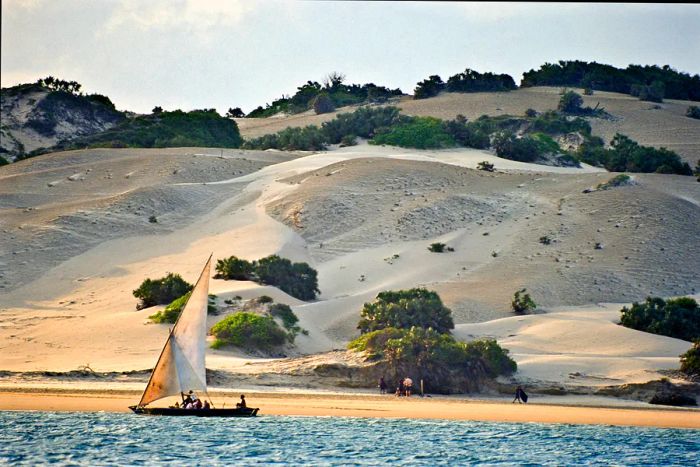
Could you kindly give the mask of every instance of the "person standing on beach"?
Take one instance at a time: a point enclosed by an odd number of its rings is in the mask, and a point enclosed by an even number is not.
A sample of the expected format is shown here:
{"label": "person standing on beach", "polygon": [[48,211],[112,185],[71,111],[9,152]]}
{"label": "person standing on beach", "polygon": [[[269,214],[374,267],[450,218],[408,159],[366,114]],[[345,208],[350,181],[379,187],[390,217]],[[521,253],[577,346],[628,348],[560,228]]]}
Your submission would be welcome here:
{"label": "person standing on beach", "polygon": [[383,376],[380,378],[378,386],[380,391],[380,394],[386,394],[387,390],[387,385],[385,381]]}
{"label": "person standing on beach", "polygon": [[516,389],[514,401],[513,399],[512,403],[513,403],[517,400],[520,403],[527,402],[528,397],[522,388],[522,386],[518,385]]}
{"label": "person standing on beach", "polygon": [[405,393],[406,397],[410,397],[411,395],[412,388],[413,382],[411,378],[407,376],[404,380],[403,383],[405,389]]}

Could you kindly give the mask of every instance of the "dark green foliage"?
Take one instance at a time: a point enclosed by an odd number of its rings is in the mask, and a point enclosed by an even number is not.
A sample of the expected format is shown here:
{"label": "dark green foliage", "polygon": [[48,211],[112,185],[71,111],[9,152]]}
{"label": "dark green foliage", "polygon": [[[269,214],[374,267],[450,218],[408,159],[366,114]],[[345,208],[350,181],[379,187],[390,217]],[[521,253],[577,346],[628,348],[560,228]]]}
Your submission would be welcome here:
{"label": "dark green foliage", "polygon": [[487,161],[482,161],[477,164],[477,169],[480,170],[489,172],[493,172],[495,170],[494,165],[495,164],[492,164]]}
{"label": "dark green foliage", "polygon": [[648,297],[644,303],[633,303],[631,308],[624,307],[621,311],[621,324],[626,327],[652,333],[690,341],[700,338],[700,308],[693,298],[687,297],[665,300],[658,297]]}
{"label": "dark green foliage", "polygon": [[357,145],[357,139],[355,135],[346,135],[342,137],[342,138],[339,145],[340,147],[344,147],[353,146]]}
{"label": "dark green foliage", "polygon": [[528,136],[517,138],[515,134],[503,131],[496,134],[493,139],[492,145],[499,157],[524,162],[532,162],[536,160],[540,157],[539,146],[536,140]]}
{"label": "dark green foliage", "polygon": [[327,93],[321,93],[314,97],[311,104],[316,114],[321,114],[333,112],[335,108],[334,102],[331,99]]}
{"label": "dark green foliage", "polygon": [[594,166],[603,166],[607,158],[607,151],[604,147],[604,142],[601,137],[591,136],[586,138],[576,151],[576,158],[581,161]]}
{"label": "dark green foliage", "polygon": [[283,326],[288,330],[293,328],[299,320],[289,305],[277,303],[270,306],[269,310],[270,314],[274,317],[280,318],[283,322]]}
{"label": "dark green foliage", "polygon": [[597,186],[597,190],[605,190],[625,185],[629,183],[631,179],[629,175],[623,174],[619,174],[614,177],[606,182],[601,183]]}
{"label": "dark green foliage", "polygon": [[437,253],[443,253],[445,249],[446,245],[446,244],[438,242],[434,243],[432,243],[428,248],[429,251]]}
{"label": "dark green foliage", "polygon": [[386,131],[378,134],[369,143],[380,145],[386,144],[395,146],[416,148],[423,149],[455,147],[456,141],[446,131],[441,120],[433,117],[410,117]]}
{"label": "dark green foliage", "polygon": [[9,163],[4,157],[0,156],[0,166],[8,165]]}
{"label": "dark green foliage", "polygon": [[583,90],[583,94],[589,96],[593,95],[593,93],[594,93],[592,89],[587,87]]}
{"label": "dark green foliage", "polygon": [[445,89],[446,85],[438,75],[432,75],[427,79],[419,82],[414,90],[414,99],[422,99],[432,97],[437,95]]}
{"label": "dark green foliage", "polygon": [[663,91],[662,98],[679,99],[700,101],[700,76],[679,72],[666,65],[662,67],[655,65],[650,66],[630,65],[625,69],[620,69],[612,66],[590,62],[578,61],[561,61],[556,64],[545,63],[538,71],[532,70],[523,74],[521,87],[536,86],[568,86],[586,88],[630,94],[633,86],[653,86],[654,81],[663,84]]}
{"label": "dark green foliage", "polygon": [[182,279],[180,274],[168,273],[165,277],[153,280],[149,278],[144,280],[139,287],[139,288],[133,291],[133,295],[141,301],[137,305],[137,309],[141,309],[160,304],[167,304],[192,290],[193,286]]}
{"label": "dark green foliage", "polygon": [[301,300],[312,300],[316,298],[316,294],[321,292],[318,289],[317,271],[312,268],[306,263],[293,263],[287,259],[272,255],[254,262],[254,269],[257,280],[264,284],[275,286],[292,296]]}
{"label": "dark green foliage", "polygon": [[291,97],[283,96],[264,107],[260,106],[248,114],[248,118],[265,118],[281,112],[298,113],[311,109],[317,96],[324,94],[329,98],[331,103],[335,108],[367,102],[386,102],[390,97],[403,95],[399,88],[393,90],[370,83],[362,85],[355,84],[349,85],[343,84],[344,76],[340,73],[335,72],[328,75],[323,84],[313,81],[309,81],[305,84],[297,88],[297,92]]}
{"label": "dark green foliage", "polygon": [[537,116],[537,111],[531,108],[527,108],[529,109],[526,109],[525,114],[526,117],[533,118]]}
{"label": "dark green foliage", "polygon": [[158,221],[156,216],[155,215],[151,215],[148,220],[149,220],[149,223],[157,223]]}
{"label": "dark green foliage", "polygon": [[238,148],[242,142],[237,125],[234,121],[220,116],[214,109],[205,109],[186,112],[178,110],[170,112],[163,112],[134,117],[126,120],[112,129],[90,136],[78,139],[68,147],[141,147],[190,147],[194,146]]}
{"label": "dark green foliage", "polygon": [[230,256],[232,257],[217,260],[217,263],[215,269],[217,273],[214,278],[229,280],[251,280],[253,271],[253,266],[251,262],[238,258],[235,256]]}
{"label": "dark green foliage", "polygon": [[271,316],[263,316],[252,313],[238,312],[227,317],[212,327],[211,332],[216,338],[211,348],[220,348],[227,345],[238,347],[248,350],[270,350],[287,342],[287,335],[277,324]]}
{"label": "dark green foliage", "polygon": [[269,134],[261,137],[246,141],[242,147],[246,149],[258,149],[263,150],[267,149],[294,150],[311,150],[315,151],[327,149],[328,140],[324,133],[316,126],[311,125],[304,127],[289,127],[275,134]]}
{"label": "dark green foliage", "polygon": [[410,290],[392,291],[387,291],[379,293],[373,302],[365,304],[361,312],[361,319],[358,324],[358,328],[363,333],[390,327],[405,329],[415,326],[425,328],[431,328],[440,333],[448,333],[454,326],[450,309],[444,306],[437,293],[421,288],[415,288]]}
{"label": "dark green foliage", "polygon": [[691,376],[700,376],[700,339],[694,340],[692,348],[685,353],[681,355],[680,364],[681,362],[680,370],[684,373]]}
{"label": "dark green foliage", "polygon": [[455,119],[450,121],[444,122],[444,128],[446,133],[451,136],[458,145],[468,147],[479,149],[484,149],[488,148],[490,143],[489,134],[483,130],[482,125],[475,123],[469,123],[463,115],[457,115]]}
{"label": "dark green foliage", "polygon": [[235,107],[237,108],[229,108],[226,114],[227,119],[228,118],[243,118],[245,115],[241,108],[239,107]]}
{"label": "dark green foliage", "polygon": [[79,95],[82,85],[75,81],[67,81],[52,77],[53,76],[49,76],[42,79],[37,80],[36,84],[40,85],[39,86],[47,88],[53,91],[65,92],[70,94]]}
{"label": "dark green foliage", "polygon": [[550,245],[552,241],[550,237],[548,236],[542,236],[539,238],[539,242],[544,245]]}
{"label": "dark green foliage", "polygon": [[163,108],[160,106],[155,106],[152,110],[152,114],[161,114],[163,112]]}
{"label": "dark green foliage", "polygon": [[692,105],[694,106],[689,106],[686,112],[686,116],[692,118],[696,119],[700,119],[700,107],[696,106]]}
{"label": "dark green foliage", "polygon": [[257,298],[257,302],[261,304],[273,303],[274,300],[269,296],[266,295],[262,295]]}
{"label": "dark green foliage", "polygon": [[663,82],[657,80],[648,85],[644,84],[635,84],[630,87],[630,94],[633,96],[639,97],[640,100],[660,103],[662,102],[665,94],[665,86]]}
{"label": "dark green foliage", "polygon": [[98,121],[116,123],[124,119],[123,114],[115,110],[111,101],[107,103],[102,99],[74,94],[63,90],[56,90],[46,95],[36,106],[29,115],[25,125],[40,134],[47,136],[53,136],[57,125],[64,121],[71,122],[75,119],[79,119],[80,123]]}
{"label": "dark green foliage", "polygon": [[579,132],[585,135],[591,135],[591,126],[585,119],[578,117],[571,119],[555,111],[547,111],[536,117],[532,120],[532,130],[545,133],[551,135],[566,134],[568,133]]}
{"label": "dark green foliage", "polygon": [[513,90],[517,88],[516,84],[511,76],[506,74],[496,74],[489,72],[482,74],[468,68],[464,72],[454,75],[449,78],[445,89],[449,92],[458,92],[467,93],[471,92],[506,91]]}
{"label": "dark green foliage", "polygon": [[109,97],[99,94],[91,94],[86,96],[87,99],[100,104],[104,106],[109,109],[116,110],[116,108],[114,104]]}
{"label": "dark green foliage", "polygon": [[345,136],[352,135],[368,139],[373,137],[378,130],[391,127],[399,121],[399,108],[391,106],[377,108],[363,107],[358,108],[355,112],[338,114],[335,119],[322,123],[322,131],[330,144],[339,144]]}
{"label": "dark green foliage", "polygon": [[448,392],[455,379],[471,378],[478,375],[486,375],[492,377],[513,374],[517,369],[517,365],[508,355],[508,350],[502,349],[494,340],[486,339],[465,343],[456,341],[451,335],[419,327],[406,329],[387,328],[365,334],[350,343],[348,347],[353,350],[367,352],[369,359],[385,359],[393,375],[403,378],[407,374],[419,379],[425,379],[430,392]]}
{"label": "dark green foliage", "polygon": [[511,303],[511,307],[514,313],[519,314],[525,314],[532,310],[536,309],[537,305],[528,293],[526,293],[526,289],[524,288],[520,290],[515,292],[514,297]]}
{"label": "dark green foliage", "polygon": [[[149,316],[149,319],[155,323],[175,323],[179,317],[183,309],[191,295],[191,291],[186,294],[174,300],[163,309],[157,312],[156,314]],[[207,311],[210,313],[216,313],[217,309],[215,302],[215,295],[209,295]]]}
{"label": "dark green foliage", "polygon": [[558,104],[558,110],[565,113],[570,113],[572,114],[581,113],[583,101],[583,98],[579,94],[572,90],[568,90],[562,95]]}
{"label": "dark green foliage", "polygon": [[603,163],[606,169],[616,172],[639,172],[648,173],[652,172],[663,173],[671,173],[683,175],[692,175],[692,171],[689,165],[683,161],[675,152],[662,148],[658,149],[640,145],[624,135],[616,134],[611,142],[611,147],[605,154],[605,159]]}

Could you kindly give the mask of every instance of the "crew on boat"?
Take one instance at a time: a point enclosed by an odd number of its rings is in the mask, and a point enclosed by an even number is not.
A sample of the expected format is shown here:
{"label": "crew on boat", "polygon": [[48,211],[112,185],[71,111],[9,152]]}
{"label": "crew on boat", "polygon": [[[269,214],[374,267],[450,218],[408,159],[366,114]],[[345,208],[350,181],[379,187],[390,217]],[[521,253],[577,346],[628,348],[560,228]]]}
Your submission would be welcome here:
{"label": "crew on boat", "polygon": [[245,408],[247,407],[245,399],[245,396],[242,394],[240,397],[241,401],[238,403],[236,405],[237,408]]}

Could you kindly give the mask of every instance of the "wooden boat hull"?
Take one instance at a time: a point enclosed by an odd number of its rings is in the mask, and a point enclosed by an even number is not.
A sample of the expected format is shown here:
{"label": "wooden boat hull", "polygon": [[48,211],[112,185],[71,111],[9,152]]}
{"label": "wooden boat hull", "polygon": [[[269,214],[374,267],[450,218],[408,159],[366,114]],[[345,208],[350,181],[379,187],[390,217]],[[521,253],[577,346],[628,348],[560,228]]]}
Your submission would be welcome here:
{"label": "wooden boat hull", "polygon": [[164,416],[186,416],[209,417],[256,417],[260,408],[222,408],[200,409],[166,408],[128,406],[136,414],[141,415]]}

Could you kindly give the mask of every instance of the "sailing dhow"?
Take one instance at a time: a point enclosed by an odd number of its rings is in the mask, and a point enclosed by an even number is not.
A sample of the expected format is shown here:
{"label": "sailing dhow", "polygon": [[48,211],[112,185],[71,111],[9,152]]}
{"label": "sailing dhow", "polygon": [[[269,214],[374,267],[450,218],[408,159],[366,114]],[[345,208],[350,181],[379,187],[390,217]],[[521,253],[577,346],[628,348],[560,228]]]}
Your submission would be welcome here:
{"label": "sailing dhow", "polygon": [[259,409],[246,407],[226,408],[215,408],[212,403],[208,408],[196,409],[180,407],[146,407],[151,403],[167,397],[198,391],[211,401],[207,392],[205,363],[207,324],[206,324],[211,260],[210,256],[195,285],[190,296],[174,326],[171,330],[139,403],[129,407],[135,414],[152,415],[223,417],[247,417],[256,416]]}

